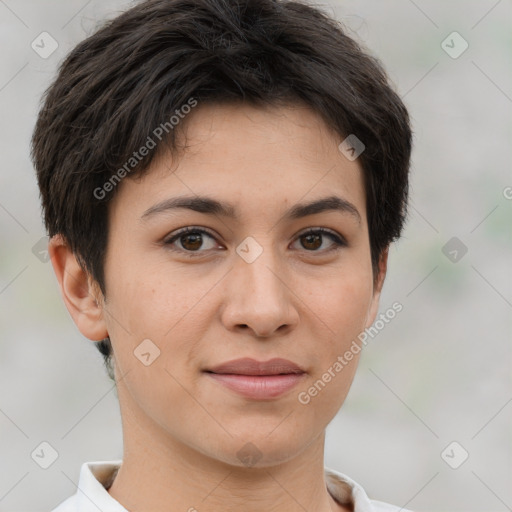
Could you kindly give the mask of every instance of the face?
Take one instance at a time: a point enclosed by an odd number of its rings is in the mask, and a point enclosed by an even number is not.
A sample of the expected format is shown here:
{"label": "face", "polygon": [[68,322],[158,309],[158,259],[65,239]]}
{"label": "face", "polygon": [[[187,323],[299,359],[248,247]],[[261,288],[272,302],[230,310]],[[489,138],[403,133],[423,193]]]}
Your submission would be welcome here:
{"label": "face", "polygon": [[[107,298],[101,316],[113,344],[121,410],[143,424],[155,426],[163,437],[218,460],[242,466],[241,448],[258,451],[259,466],[291,459],[320,435],[342,405],[353,379],[359,355],[353,342],[374,321],[381,284],[374,286],[362,170],[357,160],[349,162],[337,148],[342,139],[329,131],[320,118],[305,106],[259,109],[246,106],[200,105],[188,116],[186,128],[187,149],[174,161],[163,154],[140,180],[124,179],[111,205],[110,229],[105,269]],[[282,357],[301,369],[295,373],[286,366],[259,367],[263,375],[239,376],[210,372],[219,365],[242,357],[262,362]],[[353,356],[349,362],[343,355],[351,349]],[[179,207],[175,199],[188,198]],[[301,208],[319,202],[317,207]]]}

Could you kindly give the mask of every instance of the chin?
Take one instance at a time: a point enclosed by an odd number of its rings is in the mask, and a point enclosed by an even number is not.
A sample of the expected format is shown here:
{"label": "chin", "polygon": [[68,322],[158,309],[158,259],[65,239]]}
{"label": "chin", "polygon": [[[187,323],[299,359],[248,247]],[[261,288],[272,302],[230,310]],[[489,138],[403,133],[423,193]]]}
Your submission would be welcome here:
{"label": "chin", "polygon": [[261,468],[278,465],[286,462],[292,459],[300,453],[309,444],[310,440],[302,439],[297,436],[297,431],[291,432],[284,428],[278,436],[275,423],[271,429],[267,428],[259,430],[252,429],[248,429],[247,434],[234,436],[228,440],[229,446],[221,447],[222,453],[218,455],[221,460],[231,465],[239,467],[256,468]]}

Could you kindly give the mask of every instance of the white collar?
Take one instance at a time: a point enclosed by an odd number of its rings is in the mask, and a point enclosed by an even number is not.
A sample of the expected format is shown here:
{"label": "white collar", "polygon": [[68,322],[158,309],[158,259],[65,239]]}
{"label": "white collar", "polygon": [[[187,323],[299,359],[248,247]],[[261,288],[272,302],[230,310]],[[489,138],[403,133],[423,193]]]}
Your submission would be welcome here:
{"label": "white collar", "polygon": [[[123,460],[114,460],[112,461],[100,461],[86,462],[82,464],[76,493],[63,502],[51,512],[129,512],[107,492]],[[400,510],[405,512],[409,511],[380,502],[370,500],[361,486],[347,476],[332,469],[325,467],[324,469],[327,488],[333,498],[342,503],[354,502],[354,512],[396,512]]]}

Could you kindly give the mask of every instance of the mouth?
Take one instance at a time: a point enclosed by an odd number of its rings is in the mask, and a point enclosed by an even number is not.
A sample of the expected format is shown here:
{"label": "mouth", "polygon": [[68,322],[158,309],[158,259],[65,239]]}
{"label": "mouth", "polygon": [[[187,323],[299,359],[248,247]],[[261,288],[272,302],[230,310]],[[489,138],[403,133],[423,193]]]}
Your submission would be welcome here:
{"label": "mouth", "polygon": [[223,363],[212,368],[205,370],[206,372],[218,374],[250,375],[257,376],[267,376],[289,374],[298,374],[305,373],[305,370],[295,363],[286,359],[278,358],[274,358],[267,361],[259,361],[249,358],[242,358]]}
{"label": "mouth", "polygon": [[246,398],[258,400],[274,399],[288,392],[300,382],[306,375],[305,370],[295,363],[286,359],[276,358],[266,361],[259,361],[248,358],[244,358],[227,362],[209,369],[203,370],[206,375],[225,387]]}

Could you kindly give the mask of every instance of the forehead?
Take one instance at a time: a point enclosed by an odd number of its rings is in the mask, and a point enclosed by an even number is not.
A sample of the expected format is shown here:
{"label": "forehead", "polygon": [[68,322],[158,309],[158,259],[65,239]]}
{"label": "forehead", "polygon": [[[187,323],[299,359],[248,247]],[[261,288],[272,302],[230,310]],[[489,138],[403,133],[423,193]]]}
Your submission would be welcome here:
{"label": "forehead", "polygon": [[336,194],[356,203],[363,217],[365,208],[362,168],[357,160],[351,162],[337,149],[343,137],[330,130],[319,115],[308,107],[300,104],[277,107],[257,107],[239,104],[206,104],[197,106],[185,119],[178,138],[179,153],[160,151],[148,169],[140,178],[124,180],[114,200],[113,209],[121,207],[126,199],[138,211],[170,196],[183,195],[215,196],[220,199],[229,197],[229,203],[237,203],[240,210],[251,205],[253,215],[259,199],[260,209],[267,209],[282,203],[292,203]]}
{"label": "forehead", "polygon": [[[314,164],[322,165],[326,159],[321,157],[332,152],[333,146],[338,146],[342,137],[329,128],[320,115],[305,104],[295,103],[278,106],[253,106],[242,103],[207,103],[198,106],[183,119],[182,125],[178,127],[178,143],[181,150],[175,159],[176,163],[185,158],[189,162],[209,159],[213,166],[216,160],[222,159],[223,164],[230,160],[249,162],[251,158],[257,158],[257,162],[261,164],[270,157],[274,159],[281,154],[283,160],[287,160],[292,152],[295,156],[294,160],[307,160]],[[159,157],[168,163],[170,153],[161,152]],[[157,166],[165,172],[165,165],[161,166]]]}

